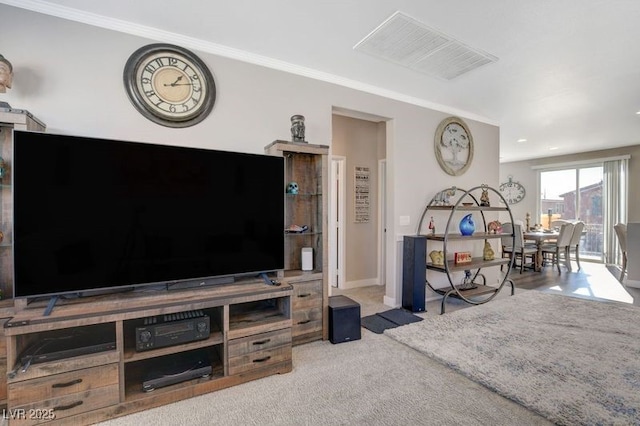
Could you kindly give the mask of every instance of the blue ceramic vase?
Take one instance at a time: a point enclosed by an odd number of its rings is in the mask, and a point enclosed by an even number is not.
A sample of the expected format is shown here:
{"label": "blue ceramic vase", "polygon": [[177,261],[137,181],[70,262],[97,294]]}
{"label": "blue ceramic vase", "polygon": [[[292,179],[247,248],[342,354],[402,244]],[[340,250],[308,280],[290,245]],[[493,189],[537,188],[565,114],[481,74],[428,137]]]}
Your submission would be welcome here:
{"label": "blue ceramic vase", "polygon": [[475,230],[475,225],[472,216],[472,214],[467,214],[469,215],[464,216],[459,225],[459,227],[460,231],[463,236],[469,236],[473,234]]}

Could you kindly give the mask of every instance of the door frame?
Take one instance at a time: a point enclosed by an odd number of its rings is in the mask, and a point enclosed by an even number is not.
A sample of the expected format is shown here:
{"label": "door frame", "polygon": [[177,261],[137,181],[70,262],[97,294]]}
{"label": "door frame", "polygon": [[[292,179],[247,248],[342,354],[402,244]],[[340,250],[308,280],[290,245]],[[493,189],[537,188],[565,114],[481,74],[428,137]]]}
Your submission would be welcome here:
{"label": "door frame", "polygon": [[332,155],[330,158],[330,186],[331,190],[330,194],[329,213],[329,274],[328,281],[330,287],[343,288],[345,283],[345,235],[346,213],[346,165],[347,159],[343,156]]}
{"label": "door frame", "polygon": [[386,168],[387,166],[386,159],[382,159],[378,161],[378,244],[378,285],[386,285],[386,258],[387,254],[386,245],[386,225],[387,221],[386,202]]}

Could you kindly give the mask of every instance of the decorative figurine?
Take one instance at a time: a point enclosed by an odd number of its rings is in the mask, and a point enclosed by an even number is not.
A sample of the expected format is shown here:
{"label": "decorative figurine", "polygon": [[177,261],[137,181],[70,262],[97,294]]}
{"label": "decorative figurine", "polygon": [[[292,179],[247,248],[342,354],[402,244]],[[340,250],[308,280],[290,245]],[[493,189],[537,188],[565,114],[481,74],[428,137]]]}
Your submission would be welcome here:
{"label": "decorative figurine", "polygon": [[495,256],[495,253],[490,244],[489,241],[485,240],[485,242],[483,252],[483,259],[486,261],[494,260]]}
{"label": "decorative figurine", "polygon": [[431,260],[433,265],[437,265],[440,266],[444,265],[444,252],[442,251],[438,251],[434,250],[429,253],[429,256]]}
{"label": "decorative figurine", "polygon": [[297,183],[295,182],[291,182],[287,185],[286,192],[286,193],[294,195],[298,194],[299,190],[299,187]]}
{"label": "decorative figurine", "polygon": [[434,234],[435,236],[435,225],[434,220],[432,215],[429,223],[428,228],[433,236]]}
{"label": "decorative figurine", "polygon": [[484,184],[482,186],[481,184],[482,192],[480,200],[480,206],[489,207],[490,207],[490,203],[488,191],[488,186]]}
{"label": "decorative figurine", "polygon": [[293,115],[291,118],[291,133],[293,142],[305,142],[305,117],[302,115]]}
{"label": "decorative figurine", "polygon": [[451,197],[455,196],[456,190],[457,189],[455,186],[443,191],[443,205],[447,206],[451,205],[450,200]]}
{"label": "decorative figurine", "polygon": [[464,216],[459,225],[459,227],[460,231],[463,236],[469,236],[473,234],[475,230],[475,224],[472,217],[472,214],[467,214],[469,215]]}
{"label": "decorative figurine", "polygon": [[[11,63],[0,53],[0,93],[5,93],[7,89],[12,87],[13,72],[13,68]],[[10,105],[6,102],[0,101],[0,107],[5,108],[10,108]]]}
{"label": "decorative figurine", "polygon": [[527,212],[525,217],[526,225],[526,230],[529,231],[531,229],[530,224],[531,216],[529,212]]}
{"label": "decorative figurine", "polygon": [[465,276],[464,276],[462,284],[458,287],[460,290],[467,290],[476,288],[477,286],[473,281],[470,270],[465,270]]}
{"label": "decorative figurine", "polygon": [[496,220],[489,222],[487,226],[488,227],[488,231],[490,234],[494,234],[501,233],[502,231],[502,227],[500,222]]}

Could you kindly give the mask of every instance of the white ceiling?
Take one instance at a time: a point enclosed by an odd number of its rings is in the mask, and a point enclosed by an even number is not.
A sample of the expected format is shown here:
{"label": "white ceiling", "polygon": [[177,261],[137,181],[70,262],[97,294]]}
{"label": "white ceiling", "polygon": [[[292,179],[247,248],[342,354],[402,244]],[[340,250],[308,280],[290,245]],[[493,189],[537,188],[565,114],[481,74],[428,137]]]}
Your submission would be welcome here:
{"label": "white ceiling", "polygon": [[[6,4],[135,34],[306,75],[498,125],[501,129],[501,161],[505,162],[630,145],[640,144],[640,63],[640,0],[539,0],[526,2],[510,0],[316,0],[312,1],[274,0],[135,0],[88,1],[84,0],[0,0]],[[435,78],[352,48],[393,14],[398,11],[470,47],[497,57],[497,61],[450,80]]]}

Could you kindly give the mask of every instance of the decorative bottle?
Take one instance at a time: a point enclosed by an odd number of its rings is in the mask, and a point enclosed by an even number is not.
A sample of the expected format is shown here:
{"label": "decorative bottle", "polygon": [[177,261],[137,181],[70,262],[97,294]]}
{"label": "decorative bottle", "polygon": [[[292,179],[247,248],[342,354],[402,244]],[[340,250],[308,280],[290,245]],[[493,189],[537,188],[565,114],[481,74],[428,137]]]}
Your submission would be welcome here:
{"label": "decorative bottle", "polygon": [[430,220],[428,227],[432,235],[435,235],[435,225],[433,217],[431,217]]}
{"label": "decorative bottle", "polygon": [[475,224],[472,217],[472,214],[466,214],[468,215],[464,216],[459,225],[459,227],[460,231],[463,236],[469,236],[473,234],[475,230]]}

